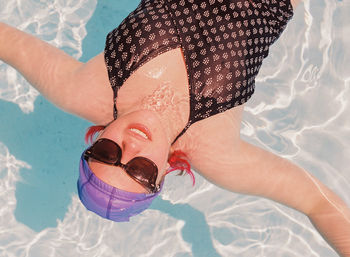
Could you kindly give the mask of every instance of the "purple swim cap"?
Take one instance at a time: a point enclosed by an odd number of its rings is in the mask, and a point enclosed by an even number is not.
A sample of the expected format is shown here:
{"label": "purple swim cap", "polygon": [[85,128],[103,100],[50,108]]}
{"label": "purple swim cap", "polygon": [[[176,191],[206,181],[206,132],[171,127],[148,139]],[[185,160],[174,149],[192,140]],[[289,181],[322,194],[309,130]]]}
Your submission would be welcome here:
{"label": "purple swim cap", "polygon": [[89,210],[104,218],[118,222],[122,222],[129,221],[130,217],[138,214],[147,209],[160,192],[164,183],[162,181],[160,190],[156,193],[146,194],[148,193],[136,193],[124,191],[114,187],[104,182],[97,177],[94,174],[89,167],[88,163],[84,158],[84,152],[81,157],[79,171],[79,178],[77,184],[79,197],[84,206]]}

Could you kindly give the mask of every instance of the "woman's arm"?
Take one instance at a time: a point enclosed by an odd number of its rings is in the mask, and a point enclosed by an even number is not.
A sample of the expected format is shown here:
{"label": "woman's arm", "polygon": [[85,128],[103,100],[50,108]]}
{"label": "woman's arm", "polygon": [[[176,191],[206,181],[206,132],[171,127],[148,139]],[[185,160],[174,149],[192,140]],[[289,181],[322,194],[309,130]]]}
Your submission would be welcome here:
{"label": "woman's arm", "polygon": [[292,4],[294,10],[295,10],[297,6],[302,0],[291,0],[291,4]]}
{"label": "woman's arm", "polygon": [[[201,140],[193,143],[194,147],[192,151],[187,152],[194,168],[209,180],[221,187],[235,192],[265,197],[289,206],[306,214],[318,230],[336,251],[343,256],[350,257],[350,211],[343,201],[313,176],[289,161],[243,141],[236,134],[239,120],[239,114],[228,117],[221,114],[213,117],[210,123],[198,125],[196,133]],[[234,133],[229,129],[233,127]],[[199,135],[207,135],[205,137]]]}
{"label": "woman's arm", "polygon": [[85,64],[76,60],[62,51],[30,35],[5,24],[0,22],[0,59],[17,69],[41,94],[56,105],[64,110],[82,117],[96,123],[106,123],[112,119],[113,101],[112,91],[109,85],[107,73],[102,53]]}

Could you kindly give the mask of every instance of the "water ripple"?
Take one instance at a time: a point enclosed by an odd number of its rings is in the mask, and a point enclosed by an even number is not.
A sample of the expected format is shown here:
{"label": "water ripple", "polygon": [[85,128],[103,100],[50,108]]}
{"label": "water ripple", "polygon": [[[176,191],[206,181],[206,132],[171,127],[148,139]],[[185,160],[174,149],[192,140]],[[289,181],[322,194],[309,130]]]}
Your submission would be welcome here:
{"label": "water ripple", "polygon": [[[168,176],[161,200],[157,200],[151,209],[136,217],[129,223],[115,223],[101,219],[84,209],[75,193],[64,219],[57,221],[57,226],[36,232],[16,220],[14,216],[16,183],[21,180],[18,170],[31,167],[13,156],[4,145],[0,144],[0,256],[123,256],[173,256],[177,257],[194,256],[248,256],[291,256],[333,257],[337,256],[313,227],[305,216],[289,208],[265,199],[234,194],[213,186],[197,175],[197,185],[193,188],[188,177]],[[350,115],[349,101],[350,97],[350,52],[349,48],[350,8],[348,1],[306,1],[299,6],[285,33],[271,49],[257,79],[256,93],[247,105],[241,134],[249,141],[292,160],[310,172],[338,194],[350,205],[350,175],[349,171]],[[76,57],[81,56],[81,43],[86,34],[85,24],[93,12],[96,1],[55,0],[45,1],[9,1],[0,1],[0,14],[1,20],[37,35]],[[0,98],[18,104],[24,112],[32,111],[34,101],[38,93],[33,89],[12,69],[0,64]],[[120,0],[120,6],[127,4],[127,0]]]}
{"label": "water ripple", "polygon": [[[36,36],[63,50],[78,59],[82,54],[81,49],[82,40],[86,35],[85,24],[91,16],[96,5],[96,0],[81,1],[73,0],[60,0],[40,1],[32,0],[20,1],[11,0],[0,2],[0,21],[7,23],[20,29]],[[23,112],[27,113],[33,111],[34,107],[33,103],[39,94],[27,81],[12,68],[0,62],[0,99],[13,102],[19,105]]]}

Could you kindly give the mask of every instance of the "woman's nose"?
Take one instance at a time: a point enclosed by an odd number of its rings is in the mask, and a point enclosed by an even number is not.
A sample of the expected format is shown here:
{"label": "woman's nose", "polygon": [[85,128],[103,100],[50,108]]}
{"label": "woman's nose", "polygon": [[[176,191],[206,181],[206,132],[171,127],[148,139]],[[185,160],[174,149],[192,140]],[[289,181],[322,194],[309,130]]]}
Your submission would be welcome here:
{"label": "woman's nose", "polygon": [[135,157],[140,153],[142,149],[140,148],[142,147],[139,143],[134,140],[127,139],[123,139],[121,147],[122,149],[122,154],[121,163],[126,163]]}

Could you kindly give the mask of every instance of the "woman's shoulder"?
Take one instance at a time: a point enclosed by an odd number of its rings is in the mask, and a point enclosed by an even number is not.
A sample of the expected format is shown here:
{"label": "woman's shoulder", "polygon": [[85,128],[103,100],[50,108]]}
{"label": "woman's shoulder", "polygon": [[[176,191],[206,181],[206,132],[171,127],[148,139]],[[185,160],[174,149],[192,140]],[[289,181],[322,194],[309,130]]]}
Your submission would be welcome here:
{"label": "woman's shoulder", "polygon": [[175,150],[179,149],[185,152],[194,168],[199,165],[196,165],[209,157],[207,156],[218,156],[223,155],[238,144],[240,140],[240,132],[242,116],[244,105],[239,106],[231,109],[195,123],[192,125],[173,147]]}

